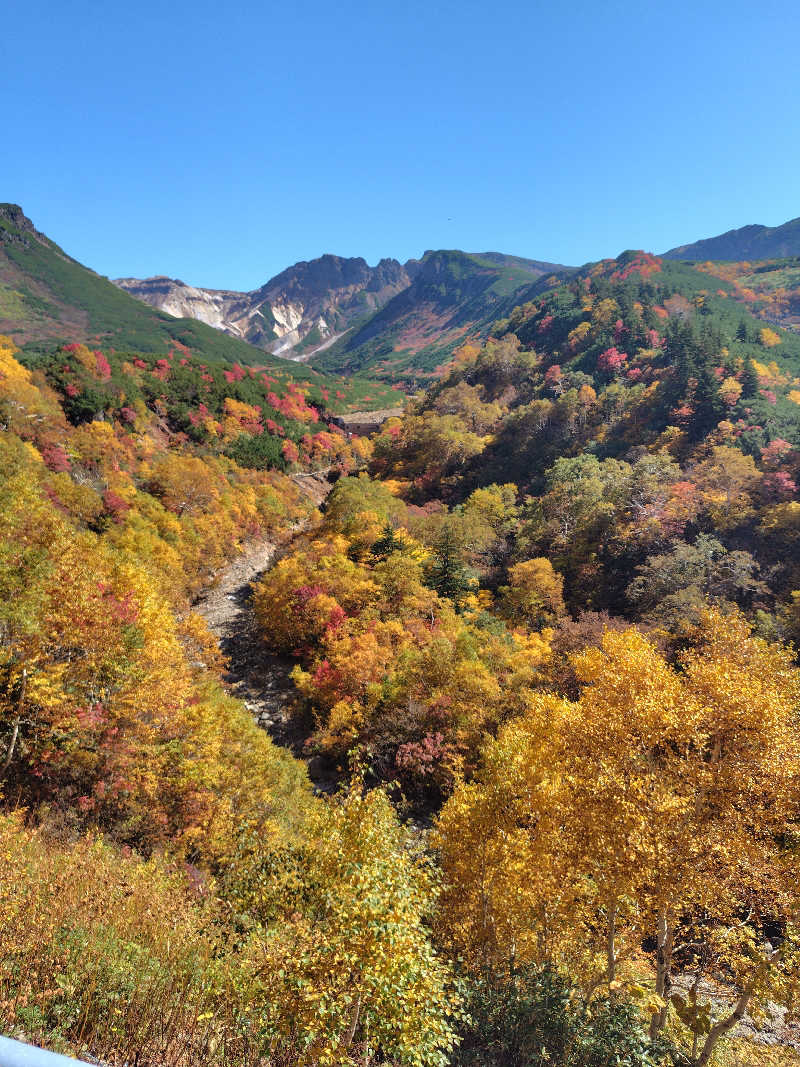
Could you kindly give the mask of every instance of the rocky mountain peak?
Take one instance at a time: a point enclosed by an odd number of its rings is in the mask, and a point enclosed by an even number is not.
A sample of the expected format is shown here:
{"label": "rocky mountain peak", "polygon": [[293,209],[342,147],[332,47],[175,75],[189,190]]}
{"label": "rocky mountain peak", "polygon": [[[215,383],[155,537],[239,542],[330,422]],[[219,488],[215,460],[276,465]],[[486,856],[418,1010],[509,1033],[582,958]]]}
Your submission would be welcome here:
{"label": "rocky mountain peak", "polygon": [[327,253],[313,260],[298,262],[250,292],[203,289],[162,275],[145,279],[121,278],[114,282],[133,296],[174,316],[196,318],[276,354],[292,358],[305,359],[334,341],[350,328],[351,324],[378,310],[411,283],[410,273],[395,259],[382,259],[376,267],[370,267],[362,257],[343,257]]}

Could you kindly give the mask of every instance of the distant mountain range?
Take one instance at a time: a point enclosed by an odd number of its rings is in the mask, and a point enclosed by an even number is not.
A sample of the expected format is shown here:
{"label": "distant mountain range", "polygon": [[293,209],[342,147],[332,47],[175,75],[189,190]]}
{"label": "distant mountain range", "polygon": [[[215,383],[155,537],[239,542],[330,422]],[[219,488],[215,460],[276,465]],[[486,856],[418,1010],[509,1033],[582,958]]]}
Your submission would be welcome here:
{"label": "distant mountain range", "polygon": [[[477,328],[480,333],[494,316],[489,312],[512,292],[531,284],[532,279],[564,269],[558,265],[491,252],[473,256],[460,252],[426,252],[421,261],[412,259],[404,264],[387,257],[371,268],[363,258],[344,258],[328,254],[311,261],[294,264],[256,290],[245,292],[199,288],[165,277],[116,279],[115,284],[136,298],[170,314],[197,319],[277,355],[305,361],[336,346],[336,353],[325,357],[324,364],[349,369],[352,364],[369,366],[385,347],[372,342],[389,327],[396,344],[406,344],[410,356],[443,330],[455,339]],[[473,302],[484,292],[486,299]]]}
{"label": "distant mountain range", "polygon": [[354,322],[381,308],[394,296],[409,286],[417,264],[413,260],[404,265],[393,259],[385,259],[372,268],[361,258],[344,258],[328,254],[309,262],[299,262],[252,292],[207,289],[190,286],[181,281],[159,276],[142,280],[130,278],[116,279],[115,284],[138,299],[172,315],[195,318],[274,354],[304,360],[334,341]]}
{"label": "distant mountain range", "polygon": [[[0,204],[0,333],[9,334],[21,347],[34,348],[65,341],[83,341],[127,351],[162,353],[177,343],[199,357],[253,365],[273,363],[285,366],[284,359],[311,361],[315,370],[346,376],[365,374],[384,383],[417,388],[436,375],[461,343],[484,341],[491,333],[501,331],[515,307],[527,304],[572,275],[577,268],[495,252],[469,253],[458,250],[433,250],[405,263],[385,258],[372,268],[364,259],[327,255],[291,266],[250,293],[202,288],[164,277],[110,281],[81,265],[33,225],[16,204]],[[751,226],[670,250],[662,259],[718,262],[701,269],[731,284],[731,296],[765,321],[800,329],[800,218],[778,227]]]}
{"label": "distant mountain range", "polygon": [[700,261],[745,261],[774,259],[800,256],[800,217],[776,227],[770,227],[753,224],[729,231],[723,234],[674,248],[663,254],[663,258],[677,260]]}
{"label": "distant mountain range", "polygon": [[[469,340],[482,341],[515,306],[533,298],[545,288],[569,276],[577,268],[493,252],[469,253],[458,250],[435,250],[404,264],[388,258],[371,268],[363,259],[329,255],[293,265],[259,288],[247,293],[196,288],[168,278],[118,279],[115,283],[137,298],[171,314],[196,318],[272,353],[313,363],[322,370],[342,374],[362,373],[416,387],[435,374],[457,346]],[[800,257],[800,217],[777,227],[752,225],[669,250],[661,258],[694,261],[760,261]],[[738,291],[765,318],[794,327],[796,315],[793,280],[789,275],[789,295],[781,302],[750,301],[749,294],[762,288],[760,281]],[[782,269],[775,284],[785,285],[787,274]]]}

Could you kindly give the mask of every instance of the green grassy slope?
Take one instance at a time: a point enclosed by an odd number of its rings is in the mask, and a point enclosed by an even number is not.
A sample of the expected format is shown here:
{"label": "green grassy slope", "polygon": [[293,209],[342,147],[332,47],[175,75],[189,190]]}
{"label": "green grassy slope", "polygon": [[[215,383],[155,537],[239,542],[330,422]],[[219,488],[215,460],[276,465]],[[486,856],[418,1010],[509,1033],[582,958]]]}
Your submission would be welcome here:
{"label": "green grassy slope", "polygon": [[545,284],[543,270],[552,266],[491,253],[487,256],[473,255],[453,250],[426,252],[420,269],[410,287],[395,297],[375,315],[365,319],[336,344],[312,360],[322,370],[344,373],[368,372],[377,378],[416,385],[434,376],[439,366],[447,362],[455,348],[467,341],[482,341],[489,335],[493,323]]}
{"label": "green grassy slope", "polygon": [[174,342],[187,346],[200,358],[256,365],[284,365],[283,361],[195,320],[174,318],[136,300],[104,278],[74,260],[45,235],[38,233],[16,205],[0,204],[0,333],[9,335],[24,349],[36,349],[57,342],[84,342],[147,353],[163,353]]}
{"label": "green grassy slope", "polygon": [[341,411],[384,408],[398,404],[398,394],[383,384],[354,377],[347,380],[323,374],[311,368],[275,356],[195,320],[175,318],[142,303],[64,253],[60,247],[36,229],[16,205],[0,204],[0,335],[10,336],[29,360],[46,359],[60,344],[80,342],[110,352],[146,355],[151,360],[176,348],[186,349],[197,362],[224,363],[269,369],[283,384],[291,381],[308,385],[329,396],[328,410]]}

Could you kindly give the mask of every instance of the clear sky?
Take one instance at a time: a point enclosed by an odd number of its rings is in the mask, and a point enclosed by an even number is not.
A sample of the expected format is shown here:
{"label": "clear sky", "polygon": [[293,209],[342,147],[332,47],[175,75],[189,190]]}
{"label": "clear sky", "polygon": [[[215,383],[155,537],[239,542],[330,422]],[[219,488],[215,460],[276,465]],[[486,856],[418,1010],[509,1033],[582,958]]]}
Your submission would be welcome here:
{"label": "clear sky", "polygon": [[752,222],[775,225],[800,215],[800,6],[796,0],[548,0],[343,0],[219,1],[18,0],[5,6],[0,33],[0,86],[3,121],[2,200],[19,201],[38,226],[84,263],[109,276],[168,274],[197,285],[252,289],[291,263],[325,253],[406,259],[434,247],[492,250],[574,264],[640,247],[657,251]]}

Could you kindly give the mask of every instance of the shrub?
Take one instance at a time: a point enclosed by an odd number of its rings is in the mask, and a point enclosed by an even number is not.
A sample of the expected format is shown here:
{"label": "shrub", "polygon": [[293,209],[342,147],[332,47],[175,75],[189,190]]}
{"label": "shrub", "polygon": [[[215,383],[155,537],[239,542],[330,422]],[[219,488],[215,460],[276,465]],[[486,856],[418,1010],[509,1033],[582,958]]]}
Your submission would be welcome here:
{"label": "shrub", "polygon": [[513,976],[483,978],[473,982],[469,988],[466,1005],[469,1020],[461,1029],[461,1043],[452,1060],[453,1067],[651,1067],[672,1062],[670,1045],[662,1040],[652,1044],[645,1032],[637,1009],[627,999],[602,997],[585,1005],[567,978],[548,968],[527,967]]}

